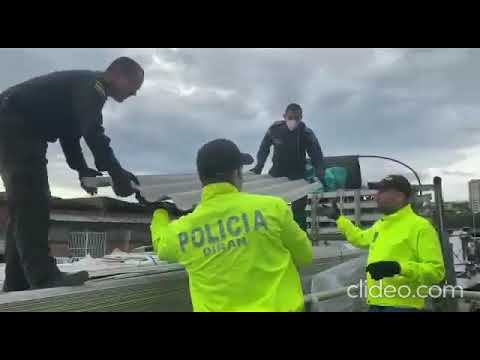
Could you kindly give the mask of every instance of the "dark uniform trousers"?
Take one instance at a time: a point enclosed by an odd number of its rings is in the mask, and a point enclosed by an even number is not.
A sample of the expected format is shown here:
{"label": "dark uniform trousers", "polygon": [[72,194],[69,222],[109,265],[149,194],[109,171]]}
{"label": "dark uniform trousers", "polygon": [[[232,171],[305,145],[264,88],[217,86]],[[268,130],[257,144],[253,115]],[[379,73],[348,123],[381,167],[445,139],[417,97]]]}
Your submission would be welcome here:
{"label": "dark uniform trousers", "polygon": [[48,181],[46,152],[47,148],[47,142],[38,138],[26,127],[22,118],[11,110],[0,104],[0,171],[7,195],[8,219],[5,256],[6,262],[4,291],[19,291],[26,290],[32,287],[38,287],[54,277],[59,270],[54,259],[49,254],[48,237],[49,227],[50,193]]}

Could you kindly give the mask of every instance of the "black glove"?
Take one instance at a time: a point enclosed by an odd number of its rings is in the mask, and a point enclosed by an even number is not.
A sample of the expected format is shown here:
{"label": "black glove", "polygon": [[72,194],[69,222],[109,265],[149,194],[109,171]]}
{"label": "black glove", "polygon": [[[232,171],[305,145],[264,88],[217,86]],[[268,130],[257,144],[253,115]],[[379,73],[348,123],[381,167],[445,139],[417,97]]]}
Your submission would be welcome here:
{"label": "black glove", "polygon": [[98,192],[97,188],[85,186],[82,180],[82,178],[89,177],[95,177],[104,175],[100,172],[96,170],[89,168],[84,168],[86,169],[79,170],[78,173],[80,182],[82,189],[92,196],[97,194]]}
{"label": "black glove", "polygon": [[181,210],[180,210],[172,199],[168,197],[166,197],[161,201],[159,201],[153,204],[158,209],[164,209],[172,216],[177,217],[181,216]]}
{"label": "black glove", "polygon": [[110,173],[113,183],[113,189],[116,195],[122,197],[126,197],[130,196],[137,192],[132,186],[132,182],[136,184],[136,185],[140,185],[139,181],[133,174],[128,171],[121,168],[118,168],[111,171]]}
{"label": "black glove", "polygon": [[192,212],[194,209],[185,211],[178,208],[174,201],[169,197],[165,196],[153,202],[149,202],[142,197],[138,192],[136,196],[138,201],[152,211],[159,209],[164,209],[168,212],[170,216],[178,218]]}
{"label": "black glove", "polygon": [[255,167],[251,169],[250,168],[250,172],[251,172],[255,174],[260,175],[262,171],[262,168],[261,168],[257,166]]}
{"label": "black glove", "polygon": [[319,208],[320,212],[320,215],[324,216],[336,221],[340,216],[341,214],[339,209],[335,200],[332,200],[331,205],[332,206],[323,205]]}
{"label": "black glove", "polygon": [[401,273],[401,268],[399,263],[394,261],[382,261],[378,262],[372,263],[367,266],[366,271],[369,272],[372,278],[377,281],[382,279],[385,277],[392,277]]}

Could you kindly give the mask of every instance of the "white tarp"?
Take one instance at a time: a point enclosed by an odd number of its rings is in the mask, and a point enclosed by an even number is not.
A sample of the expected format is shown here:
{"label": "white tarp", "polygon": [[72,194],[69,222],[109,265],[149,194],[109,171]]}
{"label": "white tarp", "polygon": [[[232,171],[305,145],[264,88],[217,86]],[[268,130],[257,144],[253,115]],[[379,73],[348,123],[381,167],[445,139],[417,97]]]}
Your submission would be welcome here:
{"label": "white tarp", "polygon": [[[315,275],[312,279],[311,288],[311,292],[314,293],[338,289],[347,286],[360,284],[360,280],[365,281],[365,270],[367,255],[363,255],[340,264]],[[357,297],[346,295],[322,301],[313,299],[311,309],[312,312],[357,312],[366,310],[366,299],[361,297]],[[354,291],[350,292],[353,296]]]}
{"label": "white tarp", "polygon": [[[91,277],[102,276],[110,274],[115,274],[128,273],[146,268],[157,269],[161,270],[163,268],[169,270],[173,268],[181,268],[180,264],[174,264],[159,260],[157,256],[151,253],[128,253],[115,249],[111,254],[101,258],[93,258],[88,255],[86,257],[74,262],[65,262],[58,264],[59,270],[66,272],[74,272],[86,270],[90,273]],[[4,282],[5,272],[5,264],[0,264],[0,283]]]}

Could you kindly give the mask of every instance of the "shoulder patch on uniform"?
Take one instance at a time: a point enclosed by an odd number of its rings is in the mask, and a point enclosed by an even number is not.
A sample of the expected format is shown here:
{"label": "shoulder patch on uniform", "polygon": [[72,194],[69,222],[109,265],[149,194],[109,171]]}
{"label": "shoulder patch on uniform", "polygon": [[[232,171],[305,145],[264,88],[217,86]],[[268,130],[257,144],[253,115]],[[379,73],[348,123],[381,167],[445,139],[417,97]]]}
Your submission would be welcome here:
{"label": "shoulder patch on uniform", "polygon": [[272,124],[271,127],[274,127],[279,126],[285,123],[284,121],[280,120],[281,121],[277,121]]}
{"label": "shoulder patch on uniform", "polygon": [[97,80],[96,79],[94,87],[97,92],[103,97],[105,98],[106,97],[106,93],[105,88],[101,82]]}

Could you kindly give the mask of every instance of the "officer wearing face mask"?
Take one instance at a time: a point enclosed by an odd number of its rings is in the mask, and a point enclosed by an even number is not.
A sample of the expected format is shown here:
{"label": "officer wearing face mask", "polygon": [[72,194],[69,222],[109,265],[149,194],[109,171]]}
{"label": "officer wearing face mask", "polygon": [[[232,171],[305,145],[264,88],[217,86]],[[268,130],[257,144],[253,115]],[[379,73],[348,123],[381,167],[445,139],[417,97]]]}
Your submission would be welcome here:
{"label": "officer wearing face mask", "polygon": [[[272,161],[273,165],[269,172],[272,177],[287,177],[292,180],[297,180],[305,177],[306,155],[308,154],[315,169],[315,174],[318,179],[323,180],[324,174],[324,162],[322,150],[317,138],[312,130],[306,126],[302,120],[303,116],[303,112],[300,105],[293,103],[287,106],[284,116],[284,120],[275,122],[268,130],[264,137],[257,155],[257,165],[250,171],[256,174],[261,174],[265,163],[270,153],[270,149],[273,144],[274,150]],[[307,196],[295,202],[291,205],[296,219],[302,229],[306,230],[306,217],[304,211],[307,201]]]}

